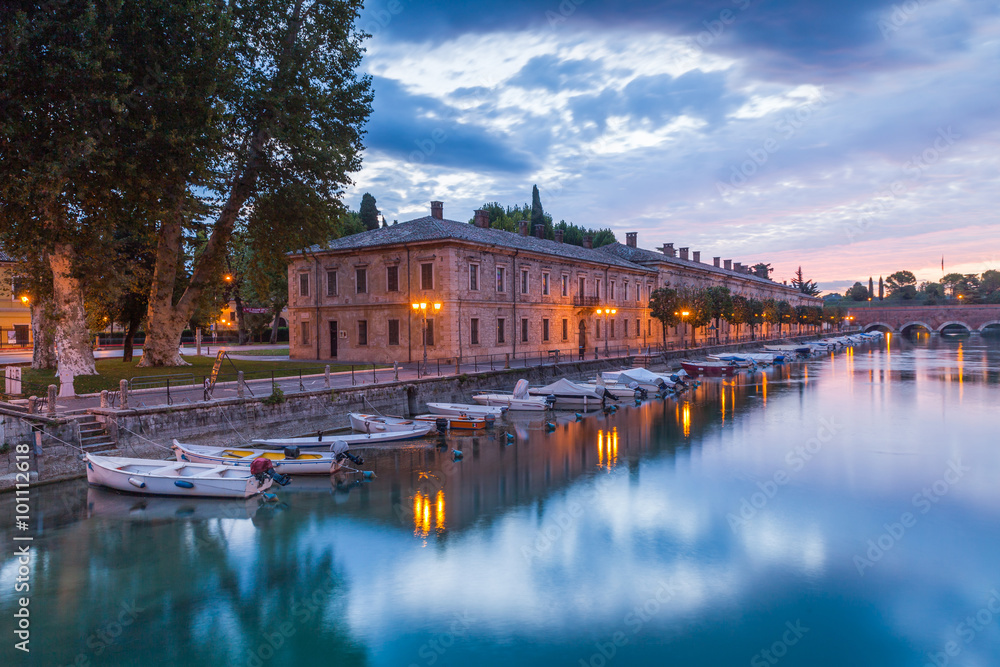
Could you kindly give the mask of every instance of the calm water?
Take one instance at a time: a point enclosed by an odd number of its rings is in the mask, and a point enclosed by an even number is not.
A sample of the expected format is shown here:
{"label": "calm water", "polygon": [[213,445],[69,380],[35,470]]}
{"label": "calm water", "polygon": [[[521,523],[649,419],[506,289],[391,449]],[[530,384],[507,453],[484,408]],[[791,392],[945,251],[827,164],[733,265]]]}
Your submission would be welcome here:
{"label": "calm water", "polygon": [[[576,423],[564,414],[551,434],[541,421],[517,420],[513,446],[494,435],[453,439],[465,460],[452,465],[450,452],[419,446],[370,458],[379,477],[374,483],[336,488],[327,478],[297,481],[280,492],[281,504],[150,499],[119,495],[72,483],[36,490],[35,516],[40,524],[31,594],[32,663],[48,665],[594,665],[999,665],[1000,657],[1000,448],[997,433],[1000,386],[1000,352],[995,339],[896,340],[888,348],[858,349],[723,384],[710,381],[681,401],[653,401]],[[2,665],[17,657],[10,632],[16,563],[5,546],[0,564],[0,614],[3,620]],[[12,498],[3,497],[0,516],[13,516]],[[0,539],[12,545],[7,518]]]}

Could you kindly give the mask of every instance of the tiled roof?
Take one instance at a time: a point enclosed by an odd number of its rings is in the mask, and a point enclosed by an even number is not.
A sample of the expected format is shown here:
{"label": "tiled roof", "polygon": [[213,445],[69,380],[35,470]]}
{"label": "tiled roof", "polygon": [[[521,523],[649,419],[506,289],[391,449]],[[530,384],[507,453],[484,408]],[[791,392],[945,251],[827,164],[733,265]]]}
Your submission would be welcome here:
{"label": "tiled roof", "polygon": [[322,253],[326,251],[354,250],[427,241],[452,239],[480,244],[520,250],[612,266],[635,271],[655,271],[613,254],[570,244],[489,228],[481,228],[468,223],[441,219],[427,216],[341,238],[330,242],[326,247],[315,245],[306,250],[311,253]]}
{"label": "tiled roof", "polygon": [[9,255],[2,250],[4,249],[0,249],[0,262],[5,262],[12,263],[17,261],[17,259]]}
{"label": "tiled roof", "polygon": [[640,264],[647,264],[651,262],[657,262],[687,268],[695,268],[724,275],[746,279],[772,287],[777,287],[795,290],[785,285],[755,275],[727,269],[709,264],[668,256],[662,253],[636,247],[627,246],[620,243],[614,243],[598,248],[599,251],[611,254],[627,261]]}

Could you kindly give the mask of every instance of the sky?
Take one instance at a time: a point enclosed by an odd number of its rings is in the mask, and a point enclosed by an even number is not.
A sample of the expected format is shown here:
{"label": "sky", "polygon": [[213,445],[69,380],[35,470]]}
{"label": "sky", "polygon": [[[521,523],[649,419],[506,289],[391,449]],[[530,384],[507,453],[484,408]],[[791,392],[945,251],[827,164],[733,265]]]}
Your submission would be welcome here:
{"label": "sky", "polygon": [[848,0],[806,3],[783,0],[708,0],[701,2],[614,0],[482,0],[464,3],[441,0],[369,0],[358,26],[370,34],[363,68],[372,78],[375,98],[365,140],[364,163],[345,199],[356,210],[364,192],[372,192],[387,219],[403,221],[429,214],[429,200],[444,200],[446,219],[468,220],[484,202],[527,203],[537,183],[544,208],[553,218],[592,228],[610,227],[620,239],[635,230],[641,247],[657,248],[665,242],[736,261],[772,263],[776,281],[790,280],[798,266],[825,291],[842,291],[854,283],[906,268],[922,280],[939,280],[943,256],[946,272],[976,273],[1000,267],[1000,104],[1000,5],[974,0]]}

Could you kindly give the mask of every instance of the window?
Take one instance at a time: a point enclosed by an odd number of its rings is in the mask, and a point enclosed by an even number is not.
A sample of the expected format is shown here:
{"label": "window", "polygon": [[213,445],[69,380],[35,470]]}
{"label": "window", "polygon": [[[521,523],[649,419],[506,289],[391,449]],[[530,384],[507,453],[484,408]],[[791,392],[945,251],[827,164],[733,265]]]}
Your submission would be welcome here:
{"label": "window", "polygon": [[647,320],[647,336],[651,336],[651,320]]}
{"label": "window", "polygon": [[308,345],[310,342],[310,324],[307,320],[300,323],[300,345]]}
{"label": "window", "polygon": [[426,345],[429,346],[434,346],[434,320],[429,318],[426,321],[425,337]]}
{"label": "window", "polygon": [[529,287],[528,269],[521,269],[521,294],[527,294]]}
{"label": "window", "polygon": [[358,320],[358,346],[368,346],[368,331],[367,320]]}
{"label": "window", "polygon": [[421,290],[433,290],[433,263],[423,263],[421,266]]}
{"label": "window", "polygon": [[608,332],[609,338],[614,339],[615,337],[615,320],[611,319],[608,323]]}
{"label": "window", "polygon": [[578,282],[578,296],[583,297],[585,296],[585,278],[581,276]]}
{"label": "window", "polygon": [[635,337],[639,337],[641,329],[640,328],[640,319],[636,317],[635,324]]}
{"label": "window", "polygon": [[309,287],[309,273],[299,273],[299,295],[303,297],[308,297],[310,292]]}
{"label": "window", "polygon": [[562,340],[564,341],[568,340],[568,319],[563,318],[562,323]]}
{"label": "window", "polygon": [[561,279],[561,296],[566,297],[568,296],[568,275],[563,275]]}
{"label": "window", "polygon": [[497,344],[505,344],[505,318],[497,318],[497,334],[496,338]]}
{"label": "window", "polygon": [[388,266],[386,270],[387,274],[386,289],[390,292],[394,292],[399,291],[398,266]]}
{"label": "window", "polygon": [[522,318],[521,323],[521,343],[528,343],[528,318]]}
{"label": "window", "polygon": [[623,301],[627,301],[629,297],[629,284],[626,280],[623,284]]}
{"label": "window", "polygon": [[549,342],[549,319],[543,317],[542,322],[542,342]]}
{"label": "window", "polygon": [[595,280],[595,289],[594,296],[601,299],[602,286],[602,282],[599,278]]}
{"label": "window", "polygon": [[615,289],[616,285],[615,281],[609,281],[609,298],[612,300],[616,299],[615,298]]}
{"label": "window", "polygon": [[337,270],[329,270],[326,272],[327,280],[327,287],[326,296],[336,296],[338,292]]}
{"label": "window", "polygon": [[399,319],[388,319],[388,345],[398,346],[400,344],[399,339]]}
{"label": "window", "polygon": [[470,291],[479,291],[479,264],[469,264],[469,287]]}
{"label": "window", "polygon": [[550,274],[547,272],[542,272],[542,294],[547,297],[550,293],[550,288],[549,284],[550,278]]}
{"label": "window", "polygon": [[[636,286],[635,295],[636,300],[638,303],[641,299],[641,286],[637,284]],[[647,296],[651,295],[652,288],[649,286],[647,286]]]}
{"label": "window", "polygon": [[473,345],[479,345],[479,318],[472,318],[470,324],[470,343]]}
{"label": "window", "polygon": [[234,311],[229,311],[228,318],[230,323],[236,323],[237,319],[236,314]]}
{"label": "window", "polygon": [[505,292],[506,290],[505,267],[496,267],[496,292]]}
{"label": "window", "polygon": [[364,294],[368,292],[367,287],[367,268],[356,268],[356,294]]}
{"label": "window", "polygon": [[598,339],[602,338],[601,337],[601,322],[602,321],[598,320],[595,323],[595,337]]}
{"label": "window", "polygon": [[623,319],[623,336],[624,338],[628,338],[628,321],[627,319]]}

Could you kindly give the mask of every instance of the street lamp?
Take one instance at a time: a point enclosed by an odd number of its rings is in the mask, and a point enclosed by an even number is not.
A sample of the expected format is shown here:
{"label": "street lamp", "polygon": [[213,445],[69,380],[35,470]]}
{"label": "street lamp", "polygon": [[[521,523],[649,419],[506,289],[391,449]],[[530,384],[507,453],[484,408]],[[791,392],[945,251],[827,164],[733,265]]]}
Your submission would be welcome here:
{"label": "street lamp", "polygon": [[20,298],[21,302],[27,305],[30,301],[29,296],[23,294]]}
{"label": "street lamp", "polygon": [[617,310],[613,308],[599,308],[595,311],[597,315],[601,315],[603,311],[605,324],[604,330],[605,352],[606,358],[608,355],[608,337],[609,332],[608,325],[608,314],[615,315]]}
{"label": "street lamp", "polygon": [[[429,304],[426,302],[415,302],[411,304],[414,311],[418,311],[422,314],[423,330],[423,359],[425,370],[425,372],[428,359],[427,350],[427,312]],[[430,305],[434,312],[440,311],[442,305],[440,302],[436,302]]]}

